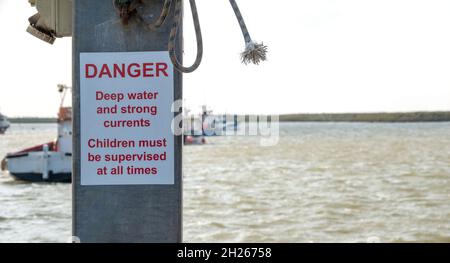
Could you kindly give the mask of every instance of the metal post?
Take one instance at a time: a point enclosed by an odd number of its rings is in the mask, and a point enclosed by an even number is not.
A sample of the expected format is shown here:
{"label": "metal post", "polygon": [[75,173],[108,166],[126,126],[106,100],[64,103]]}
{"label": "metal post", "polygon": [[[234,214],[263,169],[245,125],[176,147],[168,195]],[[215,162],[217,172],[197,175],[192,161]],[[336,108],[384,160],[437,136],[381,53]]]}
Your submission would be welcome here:
{"label": "metal post", "polygon": [[43,162],[42,173],[42,177],[43,181],[45,181],[49,179],[49,172],[48,168],[49,156],[49,148],[48,144],[44,144],[43,147]]}
{"label": "metal post", "polygon": [[[80,162],[81,158],[80,123],[80,52],[167,51],[170,29],[174,15],[172,10],[165,25],[161,28],[153,32],[147,29],[142,22],[132,18],[128,25],[124,26],[114,8],[111,0],[75,0],[74,5],[73,58],[73,107],[74,111],[73,128],[73,224],[72,233],[82,242],[182,242],[182,136],[175,136],[175,185],[129,185],[103,186],[82,186],[80,180]],[[158,17],[163,5],[164,0],[144,0],[144,11],[150,19]],[[174,78],[174,100],[182,99],[182,75],[175,71]],[[176,42],[178,57],[182,58],[182,30],[181,25]]]}
{"label": "metal post", "polygon": [[193,114],[190,119],[190,133],[191,131],[190,135],[192,136],[196,135],[195,126],[195,117]]}
{"label": "metal post", "polygon": [[222,123],[223,127],[222,125],[222,136],[225,136],[226,134],[227,126],[226,128],[227,124],[227,114],[224,114],[223,116]]}

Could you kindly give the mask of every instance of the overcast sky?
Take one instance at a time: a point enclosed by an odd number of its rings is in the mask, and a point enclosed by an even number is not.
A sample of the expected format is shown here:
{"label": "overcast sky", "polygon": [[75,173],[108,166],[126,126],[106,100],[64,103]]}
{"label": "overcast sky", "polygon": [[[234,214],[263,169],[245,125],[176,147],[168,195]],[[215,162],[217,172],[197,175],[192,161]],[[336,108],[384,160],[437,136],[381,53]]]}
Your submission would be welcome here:
{"label": "overcast sky", "polygon": [[[270,46],[269,61],[259,66],[244,66],[240,64],[239,54],[244,47],[243,39],[228,0],[197,0],[204,38],[205,53],[203,63],[197,72],[185,75],[184,91],[186,102],[193,111],[199,111],[200,105],[205,104],[217,112],[250,113],[350,112],[450,110],[450,0],[440,0],[238,0],[253,38]],[[34,14],[35,9],[30,7],[27,0],[0,0],[0,110],[8,116],[55,116],[59,102],[59,96],[55,88],[58,83],[71,84],[71,38],[60,39],[52,46],[38,40],[25,32],[28,17]],[[195,55],[195,41],[190,12],[186,17],[185,46],[186,62],[192,61]]]}

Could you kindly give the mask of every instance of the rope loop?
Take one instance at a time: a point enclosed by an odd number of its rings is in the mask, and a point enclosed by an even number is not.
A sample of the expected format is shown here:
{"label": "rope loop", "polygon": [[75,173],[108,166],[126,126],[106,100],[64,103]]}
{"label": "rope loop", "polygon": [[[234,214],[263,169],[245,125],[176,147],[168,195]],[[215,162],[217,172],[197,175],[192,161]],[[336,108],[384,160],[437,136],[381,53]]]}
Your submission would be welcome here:
{"label": "rope loop", "polygon": [[195,0],[190,0],[190,5],[193,18],[194,22],[194,26],[196,35],[197,45],[197,54],[195,62],[189,67],[183,66],[179,61],[176,55],[175,46],[176,38],[180,22],[183,16],[182,13],[182,0],[176,0],[175,11],[175,15],[174,20],[170,34],[169,42],[168,46],[170,57],[175,68],[179,71],[183,73],[190,73],[196,70],[200,65],[202,60],[203,54],[203,44],[202,35],[201,31],[199,18]]}
{"label": "rope loop", "polygon": [[165,22],[170,11],[170,9],[172,5],[173,0],[165,0],[162,10],[158,18],[154,23],[150,23],[146,22],[140,13],[138,8],[138,12],[137,12],[141,20],[142,21],[143,21],[150,30],[154,31],[161,27]]}

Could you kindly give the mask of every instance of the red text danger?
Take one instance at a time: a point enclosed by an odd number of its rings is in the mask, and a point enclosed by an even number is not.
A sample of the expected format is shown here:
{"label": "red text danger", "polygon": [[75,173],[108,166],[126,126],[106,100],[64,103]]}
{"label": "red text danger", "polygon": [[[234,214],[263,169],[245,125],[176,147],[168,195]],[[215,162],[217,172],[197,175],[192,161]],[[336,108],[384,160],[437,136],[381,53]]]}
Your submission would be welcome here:
{"label": "red text danger", "polygon": [[165,77],[169,76],[167,63],[161,62],[148,62],[150,63],[112,64],[102,64],[98,65],[94,64],[85,64],[85,77],[89,79],[90,78],[144,78]]}

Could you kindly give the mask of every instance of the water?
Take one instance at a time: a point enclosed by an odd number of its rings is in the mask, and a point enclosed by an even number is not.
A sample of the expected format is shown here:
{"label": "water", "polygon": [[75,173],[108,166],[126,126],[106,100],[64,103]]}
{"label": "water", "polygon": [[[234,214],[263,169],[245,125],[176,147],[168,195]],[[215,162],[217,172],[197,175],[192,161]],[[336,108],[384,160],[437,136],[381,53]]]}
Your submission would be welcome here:
{"label": "water", "polygon": [[[10,176],[4,173],[0,175],[0,242],[66,242],[70,236],[71,212],[71,189],[70,184],[32,184],[15,181],[9,177]],[[16,125],[13,124],[5,135],[0,136],[0,159],[4,158],[7,152],[12,152],[54,140],[56,137],[56,124],[30,124]]]}
{"label": "water", "polygon": [[[260,147],[258,137],[226,137],[208,138],[209,145],[185,147],[184,191],[184,241],[189,242],[364,242],[371,241],[392,242],[450,242],[450,123],[394,124],[363,124],[302,123],[298,124],[282,124],[279,145],[272,147]],[[0,242],[65,242],[70,235],[71,213],[71,201],[70,184],[31,184],[16,182],[3,174],[0,178]],[[0,137],[0,157],[7,152],[51,140],[56,132],[56,125],[13,125],[6,135]]]}

